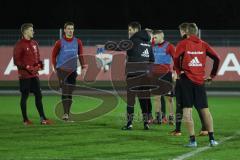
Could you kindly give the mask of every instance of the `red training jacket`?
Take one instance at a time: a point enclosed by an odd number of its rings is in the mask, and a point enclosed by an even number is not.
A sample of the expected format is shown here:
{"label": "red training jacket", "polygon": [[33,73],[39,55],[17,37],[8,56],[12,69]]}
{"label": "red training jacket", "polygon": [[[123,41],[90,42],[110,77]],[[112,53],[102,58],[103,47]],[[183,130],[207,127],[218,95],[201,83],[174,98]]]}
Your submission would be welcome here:
{"label": "red training jacket", "polygon": [[185,71],[184,72],[189,79],[195,83],[200,85],[204,83],[205,71],[206,60],[206,56],[209,56],[214,61],[213,66],[211,73],[211,79],[215,77],[219,66],[220,60],[219,56],[214,49],[209,46],[209,44],[200,39],[196,36],[195,35],[191,35],[191,36],[183,40],[182,40],[177,44],[176,51],[174,59],[174,66],[178,75],[181,71]]}
{"label": "red training jacket", "polygon": [[34,73],[28,72],[26,68],[27,65],[32,66],[33,66],[39,63],[40,61],[39,47],[37,42],[34,40],[28,40],[24,38],[21,38],[16,44],[14,48],[13,55],[14,63],[18,68],[19,79],[24,79],[36,77],[38,76],[38,72]]}

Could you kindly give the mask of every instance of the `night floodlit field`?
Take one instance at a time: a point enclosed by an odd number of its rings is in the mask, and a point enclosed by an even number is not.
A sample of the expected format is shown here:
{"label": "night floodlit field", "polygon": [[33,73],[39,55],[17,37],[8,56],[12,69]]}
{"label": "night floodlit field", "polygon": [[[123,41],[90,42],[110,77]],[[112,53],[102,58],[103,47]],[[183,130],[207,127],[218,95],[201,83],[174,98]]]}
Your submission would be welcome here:
{"label": "night floodlit field", "polygon": [[[182,146],[189,141],[184,127],[183,136],[177,137],[170,136],[169,133],[174,127],[166,125],[152,125],[150,130],[144,131],[142,124],[139,120],[134,123],[134,130],[130,131],[122,131],[121,128],[124,124],[125,104],[121,99],[117,108],[111,112],[97,119],[87,122],[64,123],[56,118],[54,111],[54,106],[59,100],[61,96],[44,96],[43,100],[47,116],[54,121],[54,125],[48,126],[40,126],[39,120],[34,103],[34,98],[30,97],[28,103],[28,108],[29,118],[34,122],[34,126],[24,126],[22,123],[19,104],[19,97],[15,96],[0,96],[0,159],[6,160],[13,159],[24,159],[29,160],[34,159],[38,160],[57,159],[134,159],[173,159],[183,155],[183,158],[187,153],[191,153],[189,159],[212,159],[216,160],[221,159],[238,159],[240,151],[240,112],[239,97],[210,97],[209,102],[214,119],[216,136],[216,139],[222,143],[218,146],[201,152],[200,149],[208,145],[208,137],[197,137],[199,146],[195,149],[189,149]],[[97,104],[101,101],[79,97],[81,98],[75,98],[76,102],[73,106],[73,112],[89,110],[88,106]],[[197,133],[199,131],[200,123],[194,112]],[[140,114],[139,106],[136,106],[136,114]],[[138,115],[135,119],[140,119]]]}

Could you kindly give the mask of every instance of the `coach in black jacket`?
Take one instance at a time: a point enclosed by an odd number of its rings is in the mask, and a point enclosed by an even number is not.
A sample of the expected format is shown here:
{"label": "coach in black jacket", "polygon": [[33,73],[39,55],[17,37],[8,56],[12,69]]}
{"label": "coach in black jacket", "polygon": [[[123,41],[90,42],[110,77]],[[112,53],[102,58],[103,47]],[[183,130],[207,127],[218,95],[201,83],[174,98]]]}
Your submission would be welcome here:
{"label": "coach in black jacket", "polygon": [[[151,40],[151,38],[148,31],[144,30],[141,30],[132,35],[133,36],[129,35],[130,37],[131,42],[132,40],[133,46],[130,50],[127,51],[127,62],[154,62],[154,57],[150,40]],[[129,29],[131,33],[133,29],[130,25],[129,27]]]}
{"label": "coach in black jacket", "polygon": [[[132,129],[132,124],[134,112],[135,98],[137,94],[141,106],[144,122],[144,129],[149,130],[148,120],[151,113],[151,109],[152,107],[150,99],[149,89],[146,85],[147,78],[150,71],[150,66],[154,61],[154,57],[150,40],[151,40],[151,36],[147,30],[141,30],[141,25],[137,22],[133,22],[128,25],[128,29],[129,37],[133,45],[131,49],[127,50],[127,61],[126,65],[127,83],[127,125],[122,128],[124,130],[128,130]],[[143,91],[146,90],[146,92]]]}

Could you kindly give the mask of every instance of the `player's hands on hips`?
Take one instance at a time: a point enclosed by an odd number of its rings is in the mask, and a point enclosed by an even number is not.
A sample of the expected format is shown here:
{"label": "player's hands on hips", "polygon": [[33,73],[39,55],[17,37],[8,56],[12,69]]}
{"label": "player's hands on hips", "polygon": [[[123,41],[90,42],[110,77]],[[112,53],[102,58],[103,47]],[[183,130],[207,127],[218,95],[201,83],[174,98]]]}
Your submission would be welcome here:
{"label": "player's hands on hips", "polygon": [[181,79],[181,77],[184,73],[185,75],[184,71],[180,71],[180,73],[179,74],[175,73],[177,74],[176,79]]}
{"label": "player's hands on hips", "polygon": [[174,83],[178,78],[179,80],[177,73],[174,71],[173,71],[172,76]]}
{"label": "player's hands on hips", "polygon": [[212,77],[208,76],[210,77],[205,78],[204,80],[206,84],[211,84],[212,80]]}

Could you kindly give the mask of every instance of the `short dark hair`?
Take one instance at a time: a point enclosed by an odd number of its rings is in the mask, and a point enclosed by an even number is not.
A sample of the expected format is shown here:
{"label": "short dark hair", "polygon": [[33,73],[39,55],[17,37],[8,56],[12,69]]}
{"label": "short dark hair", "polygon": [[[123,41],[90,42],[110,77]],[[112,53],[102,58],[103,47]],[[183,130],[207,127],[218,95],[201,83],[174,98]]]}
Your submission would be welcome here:
{"label": "short dark hair", "polygon": [[141,28],[141,24],[138,22],[135,21],[130,23],[129,22],[128,27],[130,27],[134,29],[138,29],[140,32]]}
{"label": "short dark hair", "polygon": [[153,33],[153,35],[155,35],[163,33],[163,31],[161,30],[154,30]]}
{"label": "short dark hair", "polygon": [[187,29],[187,34],[189,35],[193,34],[197,35],[198,33],[198,28],[196,24],[197,23],[189,23]]}
{"label": "short dark hair", "polygon": [[185,22],[183,24],[182,22],[179,26],[179,29],[185,31],[186,33],[187,28],[189,24],[190,23]]}
{"label": "short dark hair", "polygon": [[64,24],[64,28],[65,30],[67,26],[73,26],[74,28],[74,23],[72,22],[67,22]]}
{"label": "short dark hair", "polygon": [[25,30],[30,29],[28,28],[33,27],[33,24],[31,23],[25,23],[21,25],[21,33],[24,34]]}

